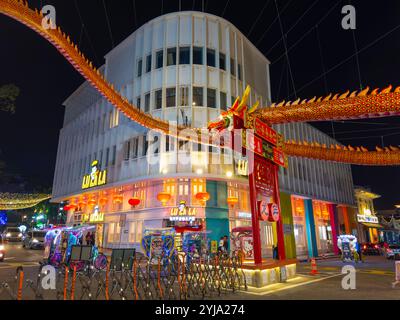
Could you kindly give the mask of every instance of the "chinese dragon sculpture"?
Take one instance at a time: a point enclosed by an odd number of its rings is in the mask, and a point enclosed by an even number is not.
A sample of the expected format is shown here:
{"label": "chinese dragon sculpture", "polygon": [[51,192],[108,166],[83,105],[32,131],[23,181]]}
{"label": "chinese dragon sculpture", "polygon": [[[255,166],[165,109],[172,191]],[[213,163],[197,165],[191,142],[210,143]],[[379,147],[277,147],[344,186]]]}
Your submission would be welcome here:
{"label": "chinese dragon sculpture", "polygon": [[[246,91],[242,100],[237,99],[233,106],[227,111],[221,114],[220,120],[209,124],[209,129],[218,129],[209,131],[208,136],[210,142],[213,134],[220,129],[229,125],[229,118],[235,113],[245,118],[249,125],[256,116],[270,125],[294,122],[304,122],[338,120],[344,120],[393,116],[400,114],[400,87],[393,90],[392,86],[380,91],[377,89],[370,91],[368,87],[360,92],[349,92],[301,101],[300,99],[293,102],[284,102],[261,108],[256,105],[249,109],[246,104],[248,92]],[[97,89],[110,103],[131,120],[145,127],[167,135],[178,136],[181,131],[187,129],[183,126],[173,125],[164,120],[156,118],[139,110],[117,91],[80,51],[79,49],[59,27],[44,29],[42,25],[43,17],[42,12],[30,8],[25,0],[0,0],[0,13],[8,16],[24,24],[52,43],[57,49],[87,81]],[[286,141],[283,146],[283,151],[290,156],[302,157],[360,165],[380,166],[395,165],[400,165],[400,149],[396,147],[387,147],[383,149],[377,147],[375,151],[369,151],[362,147],[342,146],[337,145],[333,146],[320,145],[316,142]],[[204,128],[192,130],[204,134]],[[194,140],[198,138],[188,136],[188,139]]]}

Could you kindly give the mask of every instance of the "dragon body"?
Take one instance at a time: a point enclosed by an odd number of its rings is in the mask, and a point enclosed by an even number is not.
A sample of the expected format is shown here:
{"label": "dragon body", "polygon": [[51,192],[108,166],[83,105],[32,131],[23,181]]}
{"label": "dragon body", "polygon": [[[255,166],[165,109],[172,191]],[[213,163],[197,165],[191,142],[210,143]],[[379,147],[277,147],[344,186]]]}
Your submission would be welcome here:
{"label": "dragon body", "polygon": [[[246,103],[248,94],[247,89],[241,103],[238,98],[234,105],[228,111],[223,113],[218,121],[209,124],[209,129],[215,130],[210,130],[205,140],[212,144],[214,133],[223,128],[229,126],[232,114],[238,114],[244,117],[247,124],[250,128],[256,117],[271,125],[280,123],[337,120],[343,120],[400,115],[400,88],[393,90],[391,86],[379,92],[377,88],[368,94],[368,88],[358,93],[356,92],[332,95],[324,98],[314,98],[307,100],[281,103],[258,109],[256,105],[248,110]],[[180,136],[181,131],[188,129],[183,126],[176,126],[141,111],[133,105],[114,88],[83,54],[79,49],[60,28],[43,28],[42,23],[44,18],[42,13],[29,7],[27,2],[23,0],[0,0],[0,13],[22,23],[36,32],[55,46],[58,50],[85,79],[100,92],[100,94],[129,119],[145,127],[167,135]],[[287,155],[362,165],[400,165],[400,158],[399,151],[392,148],[384,151],[353,151],[349,149],[333,149],[320,147],[310,143],[306,145],[298,143],[285,143],[282,148]],[[204,135],[204,129],[198,128],[191,128],[193,134],[187,134],[186,139],[198,142],[198,136],[200,132]]]}

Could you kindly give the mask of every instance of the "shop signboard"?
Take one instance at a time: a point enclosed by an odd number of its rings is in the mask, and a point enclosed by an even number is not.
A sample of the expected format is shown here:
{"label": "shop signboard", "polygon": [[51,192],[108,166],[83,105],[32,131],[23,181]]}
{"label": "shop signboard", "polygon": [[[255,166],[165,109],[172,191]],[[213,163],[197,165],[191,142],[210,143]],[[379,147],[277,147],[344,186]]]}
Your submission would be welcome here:
{"label": "shop signboard", "polygon": [[376,216],[370,215],[364,215],[358,214],[357,217],[358,222],[373,223],[378,224],[379,222],[378,218]]}
{"label": "shop signboard", "polygon": [[196,219],[197,212],[196,208],[190,208],[186,206],[186,202],[182,200],[177,208],[172,208],[170,212],[170,221],[177,221],[194,222]]}
{"label": "shop signboard", "polygon": [[83,177],[82,184],[82,188],[83,190],[95,187],[104,185],[106,184],[107,176],[107,170],[103,170],[103,171],[100,170],[100,166],[98,160],[94,160],[91,165],[91,172]]}
{"label": "shop signboard", "polygon": [[89,218],[89,222],[92,223],[100,223],[104,222],[104,213],[99,211],[99,206],[95,206],[92,214],[90,214]]}

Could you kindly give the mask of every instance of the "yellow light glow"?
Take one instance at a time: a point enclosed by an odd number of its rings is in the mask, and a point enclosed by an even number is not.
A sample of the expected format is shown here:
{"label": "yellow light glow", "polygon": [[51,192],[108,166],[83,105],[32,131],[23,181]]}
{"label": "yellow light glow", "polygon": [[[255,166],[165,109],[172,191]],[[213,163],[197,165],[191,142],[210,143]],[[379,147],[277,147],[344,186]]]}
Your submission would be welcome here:
{"label": "yellow light glow", "polygon": [[232,171],[227,171],[226,174],[227,177],[230,178],[234,175],[233,174]]}

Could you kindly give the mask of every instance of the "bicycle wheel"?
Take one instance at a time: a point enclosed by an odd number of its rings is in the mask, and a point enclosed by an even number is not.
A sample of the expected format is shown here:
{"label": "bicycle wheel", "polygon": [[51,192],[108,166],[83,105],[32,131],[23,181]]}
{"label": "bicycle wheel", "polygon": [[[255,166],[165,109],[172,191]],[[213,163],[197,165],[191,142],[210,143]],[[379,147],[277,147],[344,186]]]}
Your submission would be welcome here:
{"label": "bicycle wheel", "polygon": [[94,267],[98,270],[102,270],[106,269],[107,265],[107,257],[105,255],[101,254],[100,254],[95,258],[94,263]]}

